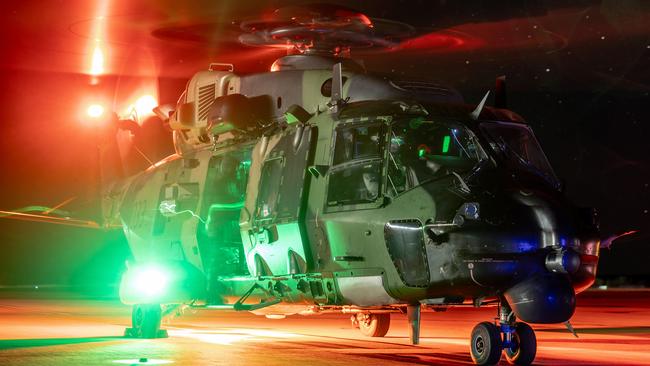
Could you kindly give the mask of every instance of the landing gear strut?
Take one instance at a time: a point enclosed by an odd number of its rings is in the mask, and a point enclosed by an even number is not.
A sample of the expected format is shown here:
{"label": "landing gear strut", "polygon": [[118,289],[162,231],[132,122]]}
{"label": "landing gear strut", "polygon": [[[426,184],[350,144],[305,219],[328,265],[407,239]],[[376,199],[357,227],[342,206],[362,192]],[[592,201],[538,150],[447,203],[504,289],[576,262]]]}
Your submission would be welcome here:
{"label": "landing gear strut", "polygon": [[535,335],[533,329],[526,323],[517,322],[513,312],[506,301],[502,301],[499,306],[499,310],[498,325],[490,322],[483,322],[474,327],[471,335],[470,348],[471,356],[475,364],[482,365],[494,365],[498,363],[501,357],[502,350],[504,352],[507,360],[510,364],[519,365],[530,365],[535,358],[537,345]]}
{"label": "landing gear strut", "polygon": [[407,315],[409,326],[409,332],[411,344],[415,345],[419,344],[421,312],[421,307],[419,303],[415,305],[408,305],[407,310]]}
{"label": "landing gear strut", "polygon": [[125,330],[125,336],[136,338],[167,338],[167,331],[160,329],[162,314],[161,308],[159,304],[140,304],[138,305],[134,305],[132,311],[132,327]]}

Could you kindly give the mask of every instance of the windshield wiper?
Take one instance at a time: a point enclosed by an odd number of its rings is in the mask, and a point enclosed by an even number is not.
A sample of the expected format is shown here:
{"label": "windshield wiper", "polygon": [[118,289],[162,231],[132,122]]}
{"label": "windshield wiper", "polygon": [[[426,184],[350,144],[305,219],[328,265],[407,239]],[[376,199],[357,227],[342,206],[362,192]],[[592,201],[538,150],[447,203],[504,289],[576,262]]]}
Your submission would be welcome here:
{"label": "windshield wiper", "polygon": [[382,158],[378,156],[372,156],[374,157],[363,158],[355,160],[350,160],[336,165],[331,167],[329,171],[337,171],[339,170],[348,168],[369,163],[371,163],[382,160]]}
{"label": "windshield wiper", "polygon": [[524,158],[513,149],[510,145],[506,143],[502,136],[499,136],[498,140],[502,143],[497,145],[500,146],[500,150],[506,154],[514,157],[516,161],[528,171],[542,178],[554,187],[558,186],[554,179],[527,159]]}
{"label": "windshield wiper", "polygon": [[453,130],[452,131],[451,135],[455,138],[454,139],[458,145],[467,156],[470,157],[470,154],[466,151],[465,147],[461,144]]}
{"label": "windshield wiper", "polygon": [[461,186],[462,190],[466,193],[471,193],[471,191],[469,187],[460,174],[454,171],[450,172],[457,178]]}

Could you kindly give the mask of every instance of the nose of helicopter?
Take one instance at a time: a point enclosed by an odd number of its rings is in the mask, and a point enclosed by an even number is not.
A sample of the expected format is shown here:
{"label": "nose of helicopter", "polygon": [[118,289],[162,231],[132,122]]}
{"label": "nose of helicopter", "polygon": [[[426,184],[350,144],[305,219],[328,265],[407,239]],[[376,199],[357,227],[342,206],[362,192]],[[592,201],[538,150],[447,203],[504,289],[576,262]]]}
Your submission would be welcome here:
{"label": "nose of helicopter", "polygon": [[584,211],[571,206],[565,202],[525,192],[520,192],[515,196],[515,200],[529,210],[534,226],[539,234],[539,247],[537,252],[544,256],[543,270],[535,273],[510,287],[504,292],[504,296],[518,317],[528,322],[539,323],[557,323],[566,321],[571,318],[575,309],[575,295],[589,287],[595,280],[599,243],[595,224]]}
{"label": "nose of helicopter", "polygon": [[568,277],[577,294],[592,285],[595,278],[598,259],[599,242],[594,210],[574,207],[563,200],[545,197],[524,191],[520,191],[515,197],[516,201],[530,210],[532,220],[539,233],[539,247],[547,252],[544,262],[544,267],[551,273],[564,275]]}

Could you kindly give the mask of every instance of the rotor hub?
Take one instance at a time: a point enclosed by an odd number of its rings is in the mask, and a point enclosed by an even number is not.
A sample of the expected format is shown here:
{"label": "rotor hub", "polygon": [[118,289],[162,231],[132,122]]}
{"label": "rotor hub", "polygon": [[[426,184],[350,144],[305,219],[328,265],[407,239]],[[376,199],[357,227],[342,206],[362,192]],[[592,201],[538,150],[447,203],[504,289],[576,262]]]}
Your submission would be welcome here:
{"label": "rotor hub", "polygon": [[259,19],[255,19],[242,22],[240,26],[242,30],[247,32],[239,37],[241,43],[251,46],[268,46],[282,48],[286,48],[289,53],[310,55],[333,56],[348,56],[351,49],[362,49],[380,47],[389,47],[394,44],[394,40],[413,34],[413,29],[409,26],[402,23],[378,19],[372,20],[365,14],[345,7],[328,4],[315,4],[306,6],[291,6],[278,9],[272,13]]}

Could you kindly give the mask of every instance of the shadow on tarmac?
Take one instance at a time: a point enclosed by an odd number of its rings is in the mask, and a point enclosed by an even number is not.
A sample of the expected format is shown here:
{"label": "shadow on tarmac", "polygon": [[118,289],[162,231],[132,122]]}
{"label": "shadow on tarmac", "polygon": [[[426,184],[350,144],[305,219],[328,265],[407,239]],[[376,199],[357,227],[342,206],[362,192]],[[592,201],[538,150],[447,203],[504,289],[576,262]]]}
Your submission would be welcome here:
{"label": "shadow on tarmac", "polygon": [[418,354],[414,354],[366,354],[365,357],[387,361],[394,361],[403,362],[412,365],[442,365],[465,364],[471,363],[471,359],[467,353],[426,353]]}
{"label": "shadow on tarmac", "polygon": [[[650,326],[636,326],[632,327],[604,327],[582,328],[575,328],[576,334],[643,334],[650,334]],[[536,329],[535,332],[548,332],[561,333],[565,333],[568,331],[565,329]]]}
{"label": "shadow on tarmac", "polygon": [[106,337],[95,337],[73,338],[55,338],[33,339],[8,339],[0,340],[0,350],[5,350],[19,348],[39,347],[46,346],[66,345],[96,342],[112,341],[125,338],[121,336],[108,336]]}

